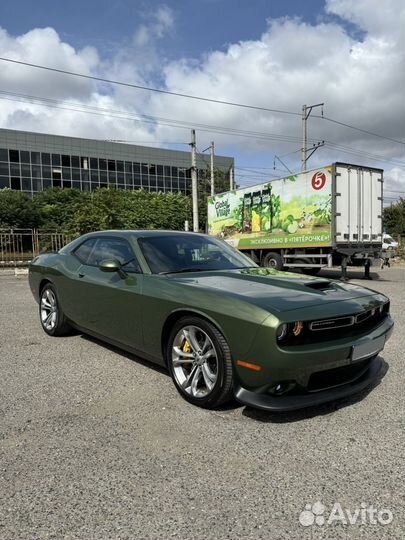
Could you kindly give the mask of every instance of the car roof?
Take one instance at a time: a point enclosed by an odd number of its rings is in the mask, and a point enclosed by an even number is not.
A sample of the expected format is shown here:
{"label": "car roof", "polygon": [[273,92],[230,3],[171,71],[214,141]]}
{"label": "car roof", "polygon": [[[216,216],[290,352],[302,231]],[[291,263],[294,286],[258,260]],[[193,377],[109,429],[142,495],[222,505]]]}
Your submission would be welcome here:
{"label": "car roof", "polygon": [[114,236],[115,235],[137,237],[157,237],[169,235],[191,235],[199,234],[205,236],[204,234],[200,233],[196,233],[187,231],[169,230],[127,230],[115,229],[109,230],[97,231],[85,234],[86,237],[98,236],[103,235],[103,236],[108,235]]}

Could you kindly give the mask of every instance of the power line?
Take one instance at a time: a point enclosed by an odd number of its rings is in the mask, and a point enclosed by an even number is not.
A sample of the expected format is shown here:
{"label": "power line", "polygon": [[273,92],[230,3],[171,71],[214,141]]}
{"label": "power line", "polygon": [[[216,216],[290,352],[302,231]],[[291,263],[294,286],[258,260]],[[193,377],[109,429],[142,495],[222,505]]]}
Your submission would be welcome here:
{"label": "power line", "polygon": [[[0,57],[1,61],[53,72],[87,79],[105,83],[118,85],[147,91],[179,97],[196,100],[249,109],[288,115],[301,116],[301,113],[279,109],[275,109],[228,101],[187,94],[149,87],[132,83],[99,77],[36,64],[3,57]],[[405,145],[405,142],[395,139],[343,122],[337,120],[326,116],[313,115],[314,118],[319,118],[338,125],[393,142],[400,144]]]}
{"label": "power line", "polygon": [[400,144],[405,145],[405,142],[400,140],[394,139],[368,130],[351,125],[326,116],[316,115],[311,115],[315,118],[322,119],[335,124],[370,135],[391,141]]}
{"label": "power line", "polygon": [[0,57],[0,60],[11,63],[35,68],[78,77],[105,83],[118,85],[142,90],[164,94],[185,98],[220,104],[269,112],[283,114],[300,116],[300,113],[296,112],[262,107],[216,99],[193,95],[176,92],[139,85],[131,83],[84,74],[36,64],[3,57]]}
{"label": "power line", "polygon": [[[34,68],[96,81],[111,84],[122,86],[163,94],[190,99],[249,109],[262,111],[280,114],[284,114],[296,116],[302,116],[299,112],[257,106],[235,102],[210,98],[177,92],[139,85],[132,83],[99,77],[60,69],[3,57],[0,57],[1,61]],[[332,123],[373,136],[381,138],[399,144],[405,145],[404,141],[399,140],[365,129],[325,116],[313,115],[314,118],[319,118]]]}
{"label": "power line", "polygon": [[[31,103],[36,105],[96,115],[97,116],[107,116],[121,119],[172,127],[182,129],[188,129],[193,126],[204,132],[223,134],[260,140],[269,140],[278,142],[291,143],[300,141],[299,137],[277,134],[267,134],[263,132],[258,132],[204,124],[192,123],[183,121],[138,114],[125,111],[97,107],[36,96],[32,96],[13,92],[0,91],[0,99],[18,102]],[[338,144],[331,141],[325,141],[325,145],[331,149],[340,151],[344,153],[360,156],[377,161],[382,161],[401,166],[405,165],[403,161],[390,159],[378,154],[373,154],[360,150],[354,151],[353,148]],[[282,155],[284,156],[294,154],[301,150],[296,150]],[[151,141],[145,144],[159,144]],[[172,142],[163,144],[178,144]],[[6,97],[11,95],[17,98]],[[68,106],[62,106],[66,103]]]}
{"label": "power line", "polygon": [[[272,140],[282,142],[297,142],[300,138],[293,136],[251,131],[233,128],[202,124],[164,118],[118,110],[103,108],[48,98],[15,93],[13,92],[0,91],[0,99],[18,102],[31,103],[37,105],[64,110],[69,110],[103,116],[109,116],[122,119],[150,123],[156,123],[173,127],[188,129],[192,126],[197,127],[202,131],[215,132],[222,134],[226,134],[231,133],[237,136],[248,136],[255,139]],[[12,97],[7,96],[16,96],[16,98]],[[65,104],[69,106],[61,106]]]}

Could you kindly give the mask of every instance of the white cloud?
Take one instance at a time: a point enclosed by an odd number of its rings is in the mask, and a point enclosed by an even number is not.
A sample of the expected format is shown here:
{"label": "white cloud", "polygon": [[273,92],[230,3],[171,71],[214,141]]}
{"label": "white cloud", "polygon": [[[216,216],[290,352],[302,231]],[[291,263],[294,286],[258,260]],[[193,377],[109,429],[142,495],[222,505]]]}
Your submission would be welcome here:
{"label": "white cloud", "polygon": [[[165,60],[164,42],[175,31],[175,16],[165,4],[153,13],[145,13],[134,34],[133,41],[111,59],[101,58],[95,47],[76,49],[67,43],[51,28],[36,29],[16,38],[0,28],[0,48],[3,56],[76,72],[93,74],[156,87],[156,79],[167,90],[271,108],[300,111],[302,104],[325,102],[325,115],[400,140],[404,140],[405,101],[403,95],[405,84],[405,52],[404,41],[405,3],[401,0],[327,0],[323,20],[314,25],[289,18],[268,21],[266,30],[258,39],[230,44],[226,50],[209,52],[201,58],[182,57],[175,61]],[[231,128],[282,134],[297,137],[297,142],[292,144],[205,133],[197,130],[201,148],[214,137],[218,151],[239,156],[239,161],[272,165],[273,154],[281,155],[300,148],[301,122],[299,117],[273,114],[116,87],[108,87],[83,79],[2,63],[0,74],[1,90],[48,97],[98,107],[147,114],[201,124],[212,124]],[[0,100],[0,124],[5,127],[114,139],[127,139],[133,141],[187,140],[190,134],[170,127],[130,122],[122,119],[92,115]],[[398,161],[405,161],[404,146],[340,127],[321,119],[311,118],[309,124],[310,139],[332,141],[359,155],[354,155],[329,147],[319,150],[310,161],[313,166],[338,159],[385,167],[390,189],[402,190],[405,185],[405,173]],[[298,153],[286,158],[291,168],[298,168]],[[357,34],[347,31],[347,23],[354,25],[362,32]],[[394,162],[375,161],[370,158],[379,155]]]}

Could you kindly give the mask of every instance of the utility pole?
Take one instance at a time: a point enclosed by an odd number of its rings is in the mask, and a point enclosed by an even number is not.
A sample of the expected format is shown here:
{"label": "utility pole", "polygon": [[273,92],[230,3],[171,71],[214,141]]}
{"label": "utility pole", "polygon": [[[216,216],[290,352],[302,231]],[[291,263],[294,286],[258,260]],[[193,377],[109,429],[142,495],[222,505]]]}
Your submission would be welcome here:
{"label": "utility pole", "polygon": [[210,163],[211,183],[211,197],[213,197],[215,193],[215,185],[214,166],[214,141],[212,141],[210,147]]}
{"label": "utility pole", "polygon": [[308,159],[314,153],[316,149],[324,145],[324,141],[320,142],[315,145],[313,145],[311,154],[308,157],[307,140],[307,121],[313,109],[317,107],[321,107],[321,113],[323,117],[323,107],[324,103],[320,103],[313,105],[309,106],[305,105],[302,106],[302,117],[303,135],[303,139],[301,153],[301,172],[305,171]]}
{"label": "utility pole", "polygon": [[193,128],[191,131],[191,136],[192,140],[190,144],[191,148],[191,168],[192,190],[192,202],[193,224],[193,231],[198,233],[199,229],[198,206],[198,192],[197,177],[196,154],[196,140],[195,131]]}
{"label": "utility pole", "polygon": [[232,165],[229,171],[229,175],[230,189],[231,192],[234,188],[234,170]]}

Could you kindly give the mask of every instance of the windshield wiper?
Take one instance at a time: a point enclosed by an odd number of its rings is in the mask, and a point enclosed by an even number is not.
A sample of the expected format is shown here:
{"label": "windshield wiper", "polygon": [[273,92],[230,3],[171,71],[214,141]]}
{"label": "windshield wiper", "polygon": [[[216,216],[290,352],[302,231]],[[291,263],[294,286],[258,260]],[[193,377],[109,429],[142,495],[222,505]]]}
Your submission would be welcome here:
{"label": "windshield wiper", "polygon": [[209,271],[211,269],[203,268],[182,268],[182,269],[170,271],[160,272],[159,271],[159,275],[173,274],[178,273],[197,272],[205,271]]}

